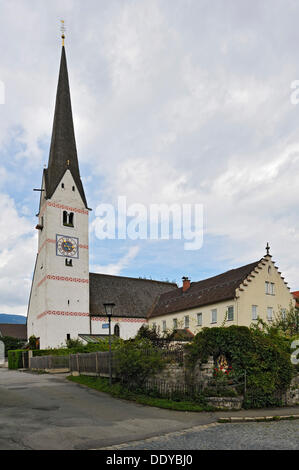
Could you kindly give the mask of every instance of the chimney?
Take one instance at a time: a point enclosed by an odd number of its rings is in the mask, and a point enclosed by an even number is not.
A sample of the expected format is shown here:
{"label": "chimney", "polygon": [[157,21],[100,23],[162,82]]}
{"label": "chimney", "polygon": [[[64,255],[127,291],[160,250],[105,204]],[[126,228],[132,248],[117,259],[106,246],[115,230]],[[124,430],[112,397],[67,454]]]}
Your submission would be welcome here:
{"label": "chimney", "polygon": [[190,282],[189,278],[184,276],[183,278],[182,276],[183,284],[183,292],[186,292],[190,287]]}

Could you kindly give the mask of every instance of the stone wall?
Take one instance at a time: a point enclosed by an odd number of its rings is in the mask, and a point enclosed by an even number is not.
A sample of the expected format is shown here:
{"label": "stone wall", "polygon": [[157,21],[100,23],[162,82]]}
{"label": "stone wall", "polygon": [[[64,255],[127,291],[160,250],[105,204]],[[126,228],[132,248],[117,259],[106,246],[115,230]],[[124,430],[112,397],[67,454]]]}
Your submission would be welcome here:
{"label": "stone wall", "polygon": [[299,405],[299,375],[297,375],[297,376],[293,378],[291,383],[290,388],[285,395],[285,404],[289,406]]}
{"label": "stone wall", "polygon": [[243,398],[242,396],[238,397],[208,397],[207,400],[208,405],[210,405],[216,408],[226,409],[231,410],[239,410],[242,408]]}

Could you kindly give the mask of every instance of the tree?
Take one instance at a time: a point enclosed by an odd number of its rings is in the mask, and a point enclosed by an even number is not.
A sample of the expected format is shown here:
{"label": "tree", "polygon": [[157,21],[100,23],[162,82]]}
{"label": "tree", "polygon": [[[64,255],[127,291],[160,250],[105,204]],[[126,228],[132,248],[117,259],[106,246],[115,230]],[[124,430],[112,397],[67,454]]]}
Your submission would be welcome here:
{"label": "tree", "polygon": [[288,310],[280,308],[278,313],[274,316],[273,326],[283,331],[286,335],[291,337],[299,335],[299,309],[294,306],[290,303],[289,309]]}

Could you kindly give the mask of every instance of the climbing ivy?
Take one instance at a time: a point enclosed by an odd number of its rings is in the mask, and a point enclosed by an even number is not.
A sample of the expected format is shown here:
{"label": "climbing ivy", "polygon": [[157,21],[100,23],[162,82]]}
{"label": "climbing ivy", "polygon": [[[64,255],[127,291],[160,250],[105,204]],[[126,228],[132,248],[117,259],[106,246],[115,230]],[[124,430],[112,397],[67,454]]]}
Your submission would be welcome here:
{"label": "climbing ivy", "polygon": [[192,343],[186,347],[188,352],[188,363],[190,368],[194,367],[198,360],[202,363],[207,362],[208,357],[212,355],[215,361],[221,354],[225,355],[235,372],[240,375],[246,371],[247,381],[247,391],[243,406],[247,408],[255,408],[282,405],[282,396],[289,386],[294,372],[294,368],[290,360],[290,343],[286,338],[282,337],[275,328],[266,330],[258,327],[248,328],[244,326],[232,326],[228,327],[212,328],[205,328],[196,335]]}

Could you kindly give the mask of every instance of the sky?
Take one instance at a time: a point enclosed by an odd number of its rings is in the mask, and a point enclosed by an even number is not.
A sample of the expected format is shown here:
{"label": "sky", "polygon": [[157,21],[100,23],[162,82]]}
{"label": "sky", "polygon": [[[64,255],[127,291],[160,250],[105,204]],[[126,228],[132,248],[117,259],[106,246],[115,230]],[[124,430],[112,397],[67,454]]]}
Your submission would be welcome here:
{"label": "sky", "polygon": [[[182,275],[196,281],[260,259],[265,253],[265,245],[269,242],[273,258],[292,290],[299,290],[299,267],[297,257],[299,218],[299,105],[292,98],[294,82],[299,79],[298,30],[299,4],[296,0],[60,0],[0,0],[0,238],[0,313],[26,314],[37,247],[36,218],[40,196],[31,189],[40,187],[43,168],[48,160],[61,49],[60,20],[64,18],[66,27],[66,49],[76,138],[81,174],[89,206],[93,209],[90,215],[90,271],[181,282]],[[184,250],[184,240],[100,240],[96,233],[97,207],[102,203],[116,205],[119,196],[126,197],[128,204],[201,204],[203,208],[203,244],[199,250]]]}

